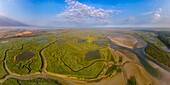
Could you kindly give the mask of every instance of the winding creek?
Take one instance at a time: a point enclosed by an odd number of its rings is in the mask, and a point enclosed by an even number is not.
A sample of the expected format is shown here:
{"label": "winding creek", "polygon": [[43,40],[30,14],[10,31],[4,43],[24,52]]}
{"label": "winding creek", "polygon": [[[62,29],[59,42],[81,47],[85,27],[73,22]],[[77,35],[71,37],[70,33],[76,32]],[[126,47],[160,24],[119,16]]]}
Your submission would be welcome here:
{"label": "winding creek", "polygon": [[119,49],[122,48],[131,52],[136,55],[138,59],[139,59],[141,64],[142,64],[146,71],[148,71],[148,74],[149,72],[152,76],[157,77],[161,77],[161,72],[160,72],[156,69],[151,66],[147,61],[148,60],[154,63],[162,68],[168,72],[170,72],[170,68],[158,62],[150,57],[145,53],[145,49],[147,48],[148,44],[142,40],[141,39],[137,39],[141,42],[144,42],[145,44],[145,46],[138,48],[134,50],[132,50],[132,49],[117,45],[112,42],[110,38],[106,35],[107,36],[105,36],[110,44],[110,46],[111,48],[116,49],[120,51]]}
{"label": "winding creek", "polygon": [[[7,73],[7,75],[2,79],[0,79],[0,83],[2,83],[8,79],[11,78],[22,80],[28,80],[40,78],[47,78],[59,81],[59,82],[63,82],[68,85],[74,85],[72,82],[68,81],[65,79],[63,78],[67,77],[62,75],[57,74],[53,75],[52,73],[48,72],[46,72],[45,66],[46,68],[45,59],[43,56],[41,56],[42,62],[42,67],[39,69],[42,71],[38,72],[32,74],[22,75],[14,73],[9,70],[7,66],[6,59],[8,51],[13,50],[22,50],[24,45],[22,44],[21,43],[21,48],[17,49],[10,48],[10,49],[5,50],[5,53],[3,61],[3,66],[5,70]],[[41,49],[40,54],[42,55],[41,52],[46,48],[53,44],[52,42],[51,44],[50,44],[45,47]]]}

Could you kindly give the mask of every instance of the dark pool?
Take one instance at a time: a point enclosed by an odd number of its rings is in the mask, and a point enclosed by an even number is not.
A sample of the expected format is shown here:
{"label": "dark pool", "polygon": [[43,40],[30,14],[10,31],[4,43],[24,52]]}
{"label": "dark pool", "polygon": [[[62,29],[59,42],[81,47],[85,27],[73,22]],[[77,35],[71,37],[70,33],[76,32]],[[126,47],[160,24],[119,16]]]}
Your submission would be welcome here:
{"label": "dark pool", "polygon": [[86,40],[78,40],[77,43],[81,43],[86,42]]}
{"label": "dark pool", "polygon": [[33,57],[34,57],[35,54],[34,53],[29,51],[26,51],[22,53],[17,56],[16,57],[16,61],[23,61],[31,59]]}
{"label": "dark pool", "polygon": [[57,40],[58,43],[62,43],[67,41],[66,40]]}

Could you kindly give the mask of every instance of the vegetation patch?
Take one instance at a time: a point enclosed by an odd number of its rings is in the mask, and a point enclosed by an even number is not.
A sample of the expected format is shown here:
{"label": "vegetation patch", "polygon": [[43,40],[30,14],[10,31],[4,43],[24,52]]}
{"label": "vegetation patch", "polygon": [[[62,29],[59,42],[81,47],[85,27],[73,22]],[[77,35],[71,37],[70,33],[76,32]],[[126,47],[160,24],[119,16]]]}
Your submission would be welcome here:
{"label": "vegetation patch", "polygon": [[168,46],[169,49],[170,47],[170,32],[165,32],[162,31],[157,33],[158,35],[158,39],[159,39],[167,46]]}
{"label": "vegetation patch", "polygon": [[121,56],[119,56],[119,58],[118,62],[121,63],[123,61],[123,57]]}
{"label": "vegetation patch", "polygon": [[115,65],[113,65],[109,68],[108,69],[105,74],[106,75],[111,75],[117,68],[117,66]]}
{"label": "vegetation patch", "polygon": [[37,78],[39,79],[28,80],[24,80],[10,79],[6,80],[3,84],[4,85],[62,85],[62,84],[55,80],[47,79]]}
{"label": "vegetation patch", "polygon": [[153,44],[148,42],[148,47],[146,49],[146,53],[148,54],[155,59],[160,62],[164,64],[165,65],[170,67],[170,61],[169,63],[170,59],[169,57],[164,51],[164,50],[158,48]]}
{"label": "vegetation patch", "polygon": [[[90,79],[97,78],[103,70],[104,66],[105,68],[105,64],[104,62],[108,59],[108,55],[110,58],[110,52],[108,52],[109,49],[107,45],[103,46],[97,45],[93,42],[99,39],[97,38],[101,36],[100,35],[98,36],[91,35],[95,33],[86,33],[87,36],[82,35],[83,32],[84,34],[84,30],[81,34],[81,31],[77,31],[79,32],[72,32],[62,33],[63,37],[57,38],[56,40],[56,43],[52,44],[48,47],[46,48],[42,51],[42,55],[46,58],[47,66],[47,68],[46,68],[48,72],[56,73],[79,78],[83,78]],[[90,59],[84,59],[87,58],[86,55],[86,54],[91,51],[96,51],[96,54],[95,52],[91,52],[95,54],[96,55],[91,56],[90,54]],[[80,40],[86,40],[86,42],[80,44],[76,42]],[[63,41],[61,43],[57,41],[58,41],[61,40]],[[77,38],[73,38],[73,36],[77,36]],[[64,43],[62,43],[63,42],[64,39]],[[100,56],[95,56],[98,55]],[[96,57],[98,58],[93,58]],[[65,42],[66,41],[68,42]]]}
{"label": "vegetation patch", "polygon": [[7,74],[3,67],[3,62],[0,61],[0,79],[4,77],[6,74],[7,76]]}
{"label": "vegetation patch", "polygon": [[127,85],[137,85],[137,82],[135,76],[131,76],[127,81]]}

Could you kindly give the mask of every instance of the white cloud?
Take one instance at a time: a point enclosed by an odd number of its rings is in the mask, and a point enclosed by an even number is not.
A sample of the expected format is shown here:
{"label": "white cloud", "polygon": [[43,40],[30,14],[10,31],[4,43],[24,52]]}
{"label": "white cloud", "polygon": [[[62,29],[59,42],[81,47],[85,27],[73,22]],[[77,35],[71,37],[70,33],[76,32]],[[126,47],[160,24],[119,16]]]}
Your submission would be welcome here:
{"label": "white cloud", "polygon": [[148,15],[154,20],[159,20],[161,17],[162,12],[162,8],[158,8],[157,10],[143,13],[142,15]]}
{"label": "white cloud", "polygon": [[157,20],[161,18],[161,15],[159,13],[155,13],[153,16],[154,19]]}
{"label": "white cloud", "polygon": [[153,17],[156,21],[157,20],[161,18],[162,8],[160,8],[153,13]]}
{"label": "white cloud", "polygon": [[101,22],[108,22],[106,23],[111,22],[108,19],[111,15],[120,13],[122,11],[118,10],[107,10],[100,8],[96,8],[92,6],[87,5],[79,2],[75,0],[65,0],[65,1],[67,4],[65,11],[61,12],[62,13],[57,14],[57,16],[62,17],[66,19],[72,19],[78,22],[91,23],[103,21]]}
{"label": "white cloud", "polygon": [[129,17],[124,21],[135,21],[136,19],[136,17]]}

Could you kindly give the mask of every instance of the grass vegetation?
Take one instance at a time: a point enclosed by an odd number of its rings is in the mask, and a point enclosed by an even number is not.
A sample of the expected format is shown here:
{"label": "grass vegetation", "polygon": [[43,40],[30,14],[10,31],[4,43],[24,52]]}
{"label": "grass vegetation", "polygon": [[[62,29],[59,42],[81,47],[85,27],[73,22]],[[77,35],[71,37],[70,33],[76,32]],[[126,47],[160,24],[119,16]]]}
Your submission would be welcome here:
{"label": "grass vegetation", "polygon": [[127,85],[137,85],[137,82],[135,76],[130,76],[130,77],[127,81]]}
{"label": "grass vegetation", "polygon": [[115,65],[111,65],[113,66],[109,67],[105,74],[106,75],[111,75],[116,69],[117,71],[117,66]]}
{"label": "grass vegetation", "polygon": [[170,32],[169,31],[167,32],[168,31],[164,32],[166,31],[161,31],[157,33],[158,35],[158,39],[159,39],[167,46],[168,46],[169,49],[170,47]]}
{"label": "grass vegetation", "polygon": [[[105,62],[111,61],[113,62],[115,61],[110,51],[108,42],[107,41],[102,33],[94,31],[82,30],[84,31],[75,31],[61,32],[56,34],[52,34],[50,33],[45,35],[28,37],[30,38],[29,40],[27,36],[25,37],[10,38],[8,43],[1,44],[0,49],[0,69],[2,68],[1,72],[0,73],[0,78],[1,78],[7,74],[3,68],[2,62],[4,57],[4,54],[5,50],[12,48],[12,50],[8,51],[6,56],[7,66],[8,68],[11,72],[24,75],[25,74],[29,74],[33,73],[38,72],[42,65],[41,58],[39,54],[40,50],[50,44],[51,45],[43,50],[42,53],[46,60],[47,67],[47,71],[54,73],[67,75],[70,76],[74,76],[78,78],[85,78],[89,79],[98,77],[103,70],[105,66]],[[42,79],[38,79],[26,81],[17,80],[13,79],[9,79],[2,84],[4,85],[8,85],[12,83],[15,85],[19,84],[24,84],[31,85],[39,83],[41,85],[40,81],[41,82],[43,82],[42,85],[47,84],[47,82],[52,82],[52,85],[57,83],[50,80]],[[15,60],[15,56],[16,57],[27,51],[34,53],[34,57],[25,59],[24,57],[29,57],[22,54],[22,58],[18,60],[20,61]],[[79,40],[86,40],[85,42],[81,43],[77,42]],[[65,42],[56,42],[57,40],[65,40]],[[93,43],[97,41],[103,42],[101,44]],[[95,52],[89,55],[86,55],[89,52],[93,52],[94,51]],[[39,42],[42,40],[48,40],[45,42]],[[111,74],[112,70],[108,73]],[[51,43],[55,42],[54,44],[52,44]],[[23,43],[23,47],[22,49],[22,45]],[[72,37],[75,36],[77,37]]]}
{"label": "grass vegetation", "polygon": [[4,62],[0,61],[0,80],[2,78],[7,74],[3,67],[3,63]]}
{"label": "grass vegetation", "polygon": [[10,48],[11,44],[3,43],[5,44],[0,44],[0,78],[2,78],[7,74],[5,70],[3,68],[3,62],[5,50],[8,48]]}
{"label": "grass vegetation", "polygon": [[[31,37],[34,39],[29,40],[25,40],[25,38],[21,37],[17,38],[13,38],[9,40],[11,41],[7,43],[9,44],[5,46],[3,50],[10,49],[8,48],[13,48],[13,50],[10,50],[7,54],[7,65],[10,71],[16,73],[21,74],[25,74],[38,72],[41,66],[41,59],[39,55],[39,52],[42,48],[55,40],[55,35],[50,34],[46,36],[39,36]],[[26,51],[29,51],[35,53],[34,57],[30,59],[23,61],[16,61],[15,62],[14,57],[19,55],[24,52]],[[49,41],[50,42],[45,42],[39,43],[40,40],[48,39]],[[23,49],[19,49],[21,48],[21,44],[23,44]]]}
{"label": "grass vegetation", "polygon": [[3,84],[4,85],[63,85],[61,84],[57,81],[48,79],[44,79],[38,78],[40,79],[28,80],[22,80],[10,79],[6,80]]}
{"label": "grass vegetation", "polygon": [[163,51],[165,50],[160,49],[153,44],[149,42],[148,43],[148,47],[146,49],[146,53],[148,54],[156,60],[160,62],[165,65],[170,67],[170,61],[169,63],[170,59],[169,56]]}
{"label": "grass vegetation", "polygon": [[[104,45],[100,45],[100,46],[95,43],[92,43],[97,40],[102,35],[96,36],[91,35],[91,33],[86,33],[86,35],[82,34],[78,32],[79,33],[74,33],[78,35],[75,35],[69,33],[63,35],[63,37],[60,37],[59,40],[68,40],[65,42],[59,43],[57,42],[44,50],[43,53],[44,57],[46,57],[47,63],[47,71],[51,72],[56,73],[64,74],[70,76],[74,76],[80,78],[94,78],[98,76],[103,68],[101,67],[104,67],[104,63],[108,56],[110,56],[110,54],[108,55],[108,45],[102,46]],[[78,43],[77,41],[81,39],[82,40],[86,40],[86,42],[82,43]],[[95,53],[89,55],[88,52],[93,52]],[[72,37],[73,35],[75,37],[74,38]],[[54,62],[56,63],[51,63]],[[87,58],[88,56],[88,60]]]}
{"label": "grass vegetation", "polygon": [[121,56],[119,56],[119,58],[118,62],[121,63],[123,61],[123,57]]}

